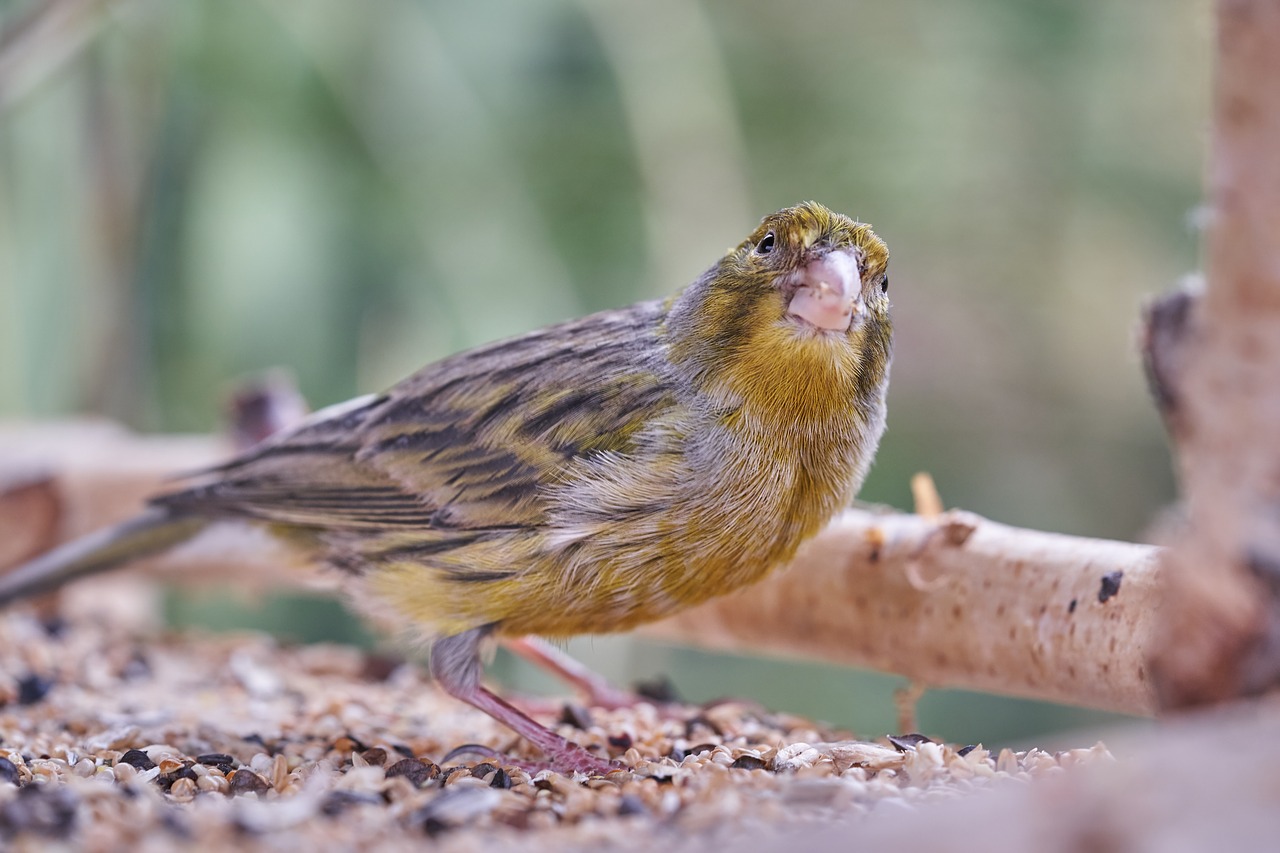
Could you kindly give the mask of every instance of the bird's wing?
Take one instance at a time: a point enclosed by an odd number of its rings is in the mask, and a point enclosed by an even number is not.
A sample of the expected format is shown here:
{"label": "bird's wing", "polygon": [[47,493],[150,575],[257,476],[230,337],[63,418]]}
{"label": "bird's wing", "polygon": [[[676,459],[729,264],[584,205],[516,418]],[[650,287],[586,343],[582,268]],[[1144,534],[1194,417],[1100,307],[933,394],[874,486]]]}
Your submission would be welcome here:
{"label": "bird's wing", "polygon": [[336,530],[438,529],[442,532],[539,526],[546,521],[545,487],[556,483],[572,459],[606,451],[625,455],[633,451],[635,430],[676,403],[658,366],[663,307],[657,303],[643,303],[621,311],[606,312],[455,356],[430,366],[381,395],[320,412],[299,427],[216,469],[191,489],[158,498],[156,503],[196,513],[246,516],[285,524]]}

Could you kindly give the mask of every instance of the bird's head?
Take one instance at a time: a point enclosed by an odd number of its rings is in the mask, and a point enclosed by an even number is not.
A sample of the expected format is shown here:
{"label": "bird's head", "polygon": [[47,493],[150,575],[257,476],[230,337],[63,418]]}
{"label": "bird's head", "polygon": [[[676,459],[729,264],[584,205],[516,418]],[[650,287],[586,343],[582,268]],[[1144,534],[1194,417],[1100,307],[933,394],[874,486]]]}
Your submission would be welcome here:
{"label": "bird's head", "polygon": [[888,249],[870,227],[811,201],[768,215],[748,237],[730,251],[677,299],[671,312],[672,354],[676,362],[692,365],[699,376],[708,380],[730,379],[735,386],[763,387],[771,377],[840,379],[883,374],[888,365],[890,332],[887,271]]}
{"label": "bird's head", "polygon": [[719,273],[728,290],[755,291],[755,298],[769,303],[789,322],[821,332],[845,333],[869,314],[887,312],[888,249],[869,227],[812,201],[767,216],[756,230],[721,261]]}

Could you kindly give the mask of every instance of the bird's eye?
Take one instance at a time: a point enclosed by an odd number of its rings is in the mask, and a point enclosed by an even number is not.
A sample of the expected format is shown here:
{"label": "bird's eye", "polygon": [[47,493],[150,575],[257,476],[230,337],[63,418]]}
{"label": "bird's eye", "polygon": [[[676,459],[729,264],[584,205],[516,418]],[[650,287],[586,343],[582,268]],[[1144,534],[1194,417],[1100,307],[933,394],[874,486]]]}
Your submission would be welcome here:
{"label": "bird's eye", "polygon": [[886,272],[882,277],[880,283],[881,289],[883,294],[887,294],[889,287],[889,278]]}
{"label": "bird's eye", "polygon": [[764,255],[770,254],[773,250],[775,245],[775,237],[774,232],[770,231],[758,243],[755,250],[757,254]]}

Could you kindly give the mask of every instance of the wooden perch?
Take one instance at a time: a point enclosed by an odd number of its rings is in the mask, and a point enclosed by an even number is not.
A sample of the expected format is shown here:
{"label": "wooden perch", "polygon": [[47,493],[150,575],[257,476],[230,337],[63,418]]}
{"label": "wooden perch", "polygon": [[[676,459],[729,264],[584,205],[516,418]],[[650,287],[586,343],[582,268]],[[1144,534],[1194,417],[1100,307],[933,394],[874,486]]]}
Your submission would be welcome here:
{"label": "wooden perch", "polygon": [[[757,586],[645,629],[648,636],[704,647],[818,659],[897,672],[932,686],[965,687],[1136,713],[1151,713],[1154,704],[1143,667],[1152,627],[1158,557],[1152,547],[1058,535],[1008,527],[955,510],[936,517],[850,510],[807,546],[790,568]],[[0,472],[21,462],[56,473],[57,492],[69,520],[63,533],[73,534],[126,517],[173,472],[214,462],[226,447],[212,440],[192,438],[142,438],[102,425],[43,425],[0,430]],[[281,569],[282,563],[245,554],[216,566],[180,551],[162,562],[184,572],[168,576],[297,585],[298,573]]]}
{"label": "wooden perch", "polygon": [[1159,550],[1150,546],[1082,538],[1009,527],[966,512],[950,511],[937,518],[848,510],[802,550],[791,567],[757,585],[644,629],[642,633],[702,647],[817,659],[899,673],[930,686],[975,689],[1139,714],[1152,714],[1155,704],[1145,665],[1158,597]]}

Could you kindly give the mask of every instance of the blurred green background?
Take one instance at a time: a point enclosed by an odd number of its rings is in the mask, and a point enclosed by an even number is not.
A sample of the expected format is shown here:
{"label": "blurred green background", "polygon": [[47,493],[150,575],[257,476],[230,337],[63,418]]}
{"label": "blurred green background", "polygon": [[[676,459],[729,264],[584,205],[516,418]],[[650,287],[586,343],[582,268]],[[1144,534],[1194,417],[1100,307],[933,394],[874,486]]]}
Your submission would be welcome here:
{"label": "blurred green background", "polygon": [[[453,350],[578,314],[673,292],[775,209],[810,197],[874,224],[890,246],[897,335],[888,432],[862,498],[908,507],[910,473],[932,471],[946,501],[1015,524],[1107,537],[1138,538],[1174,490],[1163,435],[1143,387],[1133,339],[1140,303],[1197,266],[1196,218],[1208,112],[1209,4],[1190,0],[801,0],[423,2],[419,0],[0,0],[0,417],[44,418],[101,413],[142,430],[211,431],[236,380],[270,366],[287,365],[316,406],[377,389]],[[737,694],[876,734],[894,729],[890,678],[830,668],[735,659],[608,639],[575,641],[572,650],[620,680],[666,671],[688,699]],[[999,744],[1102,718],[1044,705],[934,692],[922,704],[922,728],[945,738]],[[262,617],[300,637],[324,633],[330,614],[298,623],[270,609]],[[177,619],[224,619],[208,603],[176,602]],[[504,657],[495,671],[521,687],[543,684]]]}

